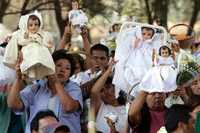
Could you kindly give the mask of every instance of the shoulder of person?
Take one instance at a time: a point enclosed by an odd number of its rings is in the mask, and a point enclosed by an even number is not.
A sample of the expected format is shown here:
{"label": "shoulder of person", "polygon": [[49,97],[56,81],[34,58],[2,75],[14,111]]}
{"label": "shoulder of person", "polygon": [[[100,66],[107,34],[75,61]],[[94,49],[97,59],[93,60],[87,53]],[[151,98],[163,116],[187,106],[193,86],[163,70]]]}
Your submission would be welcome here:
{"label": "shoulder of person", "polygon": [[77,90],[78,89],[79,91],[80,88],[78,84],[76,82],[69,80],[65,85],[65,87],[68,91],[73,90]]}

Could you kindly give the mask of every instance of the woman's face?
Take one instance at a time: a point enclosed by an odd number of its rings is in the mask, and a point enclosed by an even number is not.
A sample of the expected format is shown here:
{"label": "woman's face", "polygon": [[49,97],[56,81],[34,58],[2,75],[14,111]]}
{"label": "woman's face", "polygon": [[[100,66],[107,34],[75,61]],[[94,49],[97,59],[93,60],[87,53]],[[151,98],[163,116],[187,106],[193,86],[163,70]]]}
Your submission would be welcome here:
{"label": "woman's face", "polygon": [[166,98],[166,94],[164,93],[160,93],[156,92],[154,93],[150,93],[147,95],[146,102],[148,106],[151,110],[159,110],[157,111],[164,109],[164,102]]}
{"label": "woman's face", "polygon": [[193,94],[198,95],[200,96],[200,80],[197,80],[193,81],[193,82],[191,86],[191,89],[193,93]]}
{"label": "woman's face", "polygon": [[71,66],[70,62],[66,59],[60,59],[55,62],[56,68],[56,75],[58,79],[61,83],[64,83],[69,79],[71,71]]}

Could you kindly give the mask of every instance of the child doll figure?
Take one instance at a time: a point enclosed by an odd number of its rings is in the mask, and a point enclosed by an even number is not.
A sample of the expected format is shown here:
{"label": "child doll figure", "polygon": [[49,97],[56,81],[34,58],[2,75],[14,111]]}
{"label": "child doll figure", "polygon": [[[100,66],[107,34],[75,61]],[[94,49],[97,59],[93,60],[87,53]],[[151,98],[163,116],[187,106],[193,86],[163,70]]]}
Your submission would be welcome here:
{"label": "child doll figure", "polygon": [[4,64],[12,68],[14,68],[16,64],[18,56],[19,51],[23,52],[22,53],[23,58],[22,62],[20,66],[21,71],[25,78],[29,80],[34,80],[41,79],[48,75],[54,74],[55,72],[55,65],[51,56],[51,54],[53,51],[53,46],[51,43],[51,38],[49,34],[41,29],[42,25],[43,25],[42,20],[41,14],[37,13],[39,12],[35,12],[30,14],[22,16],[20,19],[19,26],[19,30],[13,33],[11,40],[9,41],[7,46],[6,49],[4,57]]}
{"label": "child doll figure", "polygon": [[72,27],[73,25],[76,31],[80,33],[81,31],[81,27],[86,25],[88,21],[88,19],[86,15],[83,11],[79,9],[79,5],[78,0],[72,0],[72,9],[69,13],[68,15],[69,19],[69,23],[70,22],[72,23]]}
{"label": "child doll figure", "polygon": [[142,78],[145,74],[152,66],[152,60],[153,40],[155,33],[154,29],[147,27],[140,27],[140,28],[137,34],[133,37],[132,42],[132,49],[125,65],[125,78],[131,86],[141,81]]}
{"label": "child doll figure", "polygon": [[158,49],[162,43],[162,41],[157,39],[157,35],[155,32],[154,28],[149,27],[145,27],[137,26],[136,27],[129,29],[125,30],[119,34],[116,41],[117,45],[114,59],[118,61],[115,67],[115,72],[113,80],[113,84],[115,84],[116,88],[115,93],[116,97],[117,97],[120,90],[124,90],[126,92],[130,91],[130,88],[139,83],[144,75],[152,66],[152,53],[153,49]]}
{"label": "child doll figure", "polygon": [[168,66],[173,65],[174,65],[174,61],[171,55],[171,51],[169,47],[167,46],[161,46],[159,49],[159,55],[157,59],[157,63],[156,61],[157,65],[161,66],[160,65],[162,66],[163,65],[170,65]]}

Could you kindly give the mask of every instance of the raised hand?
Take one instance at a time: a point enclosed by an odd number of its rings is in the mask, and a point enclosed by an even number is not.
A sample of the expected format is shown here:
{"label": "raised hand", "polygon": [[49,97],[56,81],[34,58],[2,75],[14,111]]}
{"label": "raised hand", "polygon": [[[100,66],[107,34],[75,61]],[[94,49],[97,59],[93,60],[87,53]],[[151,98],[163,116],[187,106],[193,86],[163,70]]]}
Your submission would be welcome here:
{"label": "raised hand", "polygon": [[88,36],[88,30],[86,26],[82,26],[81,29],[81,35],[83,38]]}
{"label": "raised hand", "polygon": [[69,23],[65,26],[64,35],[71,35],[71,23]]}

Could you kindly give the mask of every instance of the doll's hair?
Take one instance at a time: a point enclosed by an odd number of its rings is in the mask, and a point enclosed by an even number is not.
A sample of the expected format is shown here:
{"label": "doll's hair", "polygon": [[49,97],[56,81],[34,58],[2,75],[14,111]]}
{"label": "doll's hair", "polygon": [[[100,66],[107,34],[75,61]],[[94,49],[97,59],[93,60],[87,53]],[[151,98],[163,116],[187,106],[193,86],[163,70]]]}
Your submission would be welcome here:
{"label": "doll's hair", "polygon": [[170,57],[171,53],[171,49],[167,46],[161,46],[159,49],[159,54],[161,57],[161,52],[162,50],[166,50],[166,48],[168,52]]}
{"label": "doll's hair", "polygon": [[152,38],[155,33],[155,30],[153,28],[149,27],[147,27],[143,26],[142,28],[141,26],[141,31],[145,30],[144,29],[148,31],[152,31],[152,36],[151,36]]}
{"label": "doll's hair", "polygon": [[35,15],[30,15],[28,19],[29,20],[35,20],[33,21],[38,20],[39,24],[40,27],[41,24],[40,19]]}

